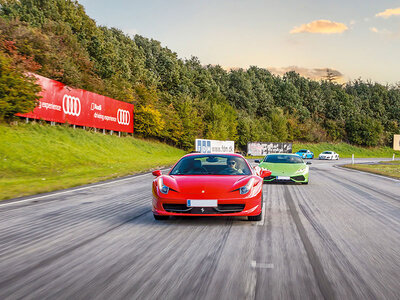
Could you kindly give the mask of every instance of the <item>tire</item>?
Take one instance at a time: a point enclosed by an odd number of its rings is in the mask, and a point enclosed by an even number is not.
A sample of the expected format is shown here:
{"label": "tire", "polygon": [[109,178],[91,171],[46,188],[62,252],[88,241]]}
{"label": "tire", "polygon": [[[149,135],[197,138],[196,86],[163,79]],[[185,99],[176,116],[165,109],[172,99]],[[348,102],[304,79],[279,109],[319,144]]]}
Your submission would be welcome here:
{"label": "tire", "polygon": [[259,215],[253,216],[248,216],[248,221],[261,221],[262,219],[262,211]]}
{"label": "tire", "polygon": [[302,182],[302,184],[307,185],[308,185],[309,182],[308,181],[306,182]]}
{"label": "tire", "polygon": [[157,215],[153,214],[155,220],[165,220],[169,219],[169,216],[161,215]]}

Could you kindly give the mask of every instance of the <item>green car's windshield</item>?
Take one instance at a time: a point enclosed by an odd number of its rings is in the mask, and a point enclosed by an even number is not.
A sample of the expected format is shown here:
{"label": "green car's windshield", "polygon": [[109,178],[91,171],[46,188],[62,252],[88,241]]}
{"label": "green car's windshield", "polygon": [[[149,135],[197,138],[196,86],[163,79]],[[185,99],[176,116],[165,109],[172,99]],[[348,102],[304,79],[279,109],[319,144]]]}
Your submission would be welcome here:
{"label": "green car's windshield", "polygon": [[304,163],[302,159],[300,157],[293,155],[287,155],[281,154],[283,155],[267,155],[264,160],[264,162],[273,163],[284,163],[295,164]]}
{"label": "green car's windshield", "polygon": [[206,154],[204,155],[199,155],[183,157],[175,166],[170,173],[170,175],[251,175],[252,173],[250,169],[244,159],[240,157],[231,155],[210,155]]}

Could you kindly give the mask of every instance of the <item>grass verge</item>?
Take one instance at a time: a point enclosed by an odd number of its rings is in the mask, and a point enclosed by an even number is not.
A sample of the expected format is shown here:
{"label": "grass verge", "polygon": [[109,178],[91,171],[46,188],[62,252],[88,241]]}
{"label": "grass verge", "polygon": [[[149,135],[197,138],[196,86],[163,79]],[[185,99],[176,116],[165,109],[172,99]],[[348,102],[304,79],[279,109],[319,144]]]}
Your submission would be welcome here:
{"label": "grass verge", "polygon": [[376,164],[357,164],[351,165],[353,164],[344,165],[343,167],[349,168],[372,173],[391,177],[395,178],[400,179],[400,161],[395,161],[391,162],[383,162]]}
{"label": "grass verge", "polygon": [[111,136],[63,126],[54,126],[35,124],[0,125],[0,200],[62,189],[146,171],[150,169],[173,164],[180,157],[186,153],[181,150],[158,142],[141,140],[136,138]]}

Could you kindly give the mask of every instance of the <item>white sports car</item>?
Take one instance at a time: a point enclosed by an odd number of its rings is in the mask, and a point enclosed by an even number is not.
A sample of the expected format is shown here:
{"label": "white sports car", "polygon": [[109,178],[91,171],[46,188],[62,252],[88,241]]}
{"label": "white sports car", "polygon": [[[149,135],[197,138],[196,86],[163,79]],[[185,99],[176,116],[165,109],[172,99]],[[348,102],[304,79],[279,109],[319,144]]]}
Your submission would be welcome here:
{"label": "white sports car", "polygon": [[335,153],[337,152],[331,151],[326,151],[322,152],[319,156],[319,159],[322,160],[335,160],[333,159],[338,160],[339,158],[339,154]]}

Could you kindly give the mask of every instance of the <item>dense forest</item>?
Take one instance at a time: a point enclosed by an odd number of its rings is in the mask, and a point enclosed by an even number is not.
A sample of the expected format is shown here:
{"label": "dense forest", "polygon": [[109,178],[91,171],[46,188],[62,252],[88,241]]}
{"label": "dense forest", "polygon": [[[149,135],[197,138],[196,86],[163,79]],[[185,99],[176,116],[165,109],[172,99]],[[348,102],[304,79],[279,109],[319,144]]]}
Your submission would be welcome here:
{"label": "dense forest", "polygon": [[227,71],[220,66],[204,65],[195,57],[182,59],[158,41],[137,35],[133,39],[118,29],[99,26],[85,13],[84,7],[76,1],[66,0],[0,0],[0,119],[9,120],[15,111],[26,111],[34,107],[38,87],[25,74],[32,72],[60,81],[71,86],[81,88],[128,102],[135,103],[135,134],[159,139],[185,149],[192,148],[196,137],[236,140],[238,147],[244,149],[248,141],[283,141],[330,142],[345,141],[356,145],[373,146],[390,144],[394,133],[400,133],[400,85],[389,86],[360,79],[340,85],[330,78],[318,82],[305,78],[294,72],[288,72],[282,77],[271,74],[268,70],[254,66],[246,70],[242,69]]}

